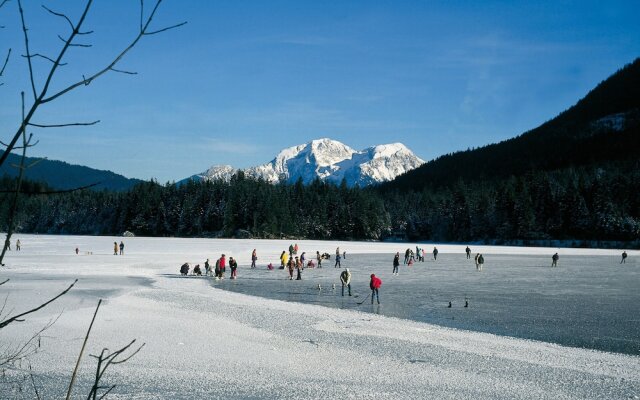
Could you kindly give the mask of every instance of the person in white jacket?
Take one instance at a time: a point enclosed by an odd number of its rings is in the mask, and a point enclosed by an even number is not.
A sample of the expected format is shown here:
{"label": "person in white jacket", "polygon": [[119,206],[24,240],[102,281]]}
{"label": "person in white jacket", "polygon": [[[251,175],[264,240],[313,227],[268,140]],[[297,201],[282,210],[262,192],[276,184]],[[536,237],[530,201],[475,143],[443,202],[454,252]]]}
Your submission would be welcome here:
{"label": "person in white jacket", "polygon": [[342,296],[344,296],[344,289],[346,285],[348,289],[348,295],[351,296],[351,287],[350,283],[351,279],[351,274],[349,268],[347,268],[340,274],[340,278],[342,285]]}

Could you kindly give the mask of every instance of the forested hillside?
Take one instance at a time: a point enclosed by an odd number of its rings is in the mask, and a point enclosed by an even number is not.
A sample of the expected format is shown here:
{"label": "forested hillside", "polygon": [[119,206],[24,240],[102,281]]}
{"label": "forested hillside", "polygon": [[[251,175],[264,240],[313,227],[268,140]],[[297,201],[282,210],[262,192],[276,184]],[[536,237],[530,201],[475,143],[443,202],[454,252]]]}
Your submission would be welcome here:
{"label": "forested hillside", "polygon": [[575,105],[539,127],[509,140],[475,149],[442,156],[397,178],[383,187],[390,189],[412,190],[426,185],[431,188],[449,186],[461,179],[467,182],[482,180],[498,180],[531,172],[555,170],[612,161],[637,160],[640,147],[640,57],[601,83]]}
{"label": "forested hillside", "polygon": [[[92,189],[99,190],[105,189],[119,191],[128,190],[141,181],[137,179],[130,179],[110,171],[101,170],[79,165],[74,165],[61,161],[33,158],[27,157],[26,165],[33,165],[25,171],[25,177],[29,180],[36,182],[40,182],[54,188],[64,190],[96,184]],[[12,177],[16,176],[19,170],[11,165],[19,165],[20,156],[15,154],[10,153],[6,161],[0,168],[0,177],[7,175]]]}

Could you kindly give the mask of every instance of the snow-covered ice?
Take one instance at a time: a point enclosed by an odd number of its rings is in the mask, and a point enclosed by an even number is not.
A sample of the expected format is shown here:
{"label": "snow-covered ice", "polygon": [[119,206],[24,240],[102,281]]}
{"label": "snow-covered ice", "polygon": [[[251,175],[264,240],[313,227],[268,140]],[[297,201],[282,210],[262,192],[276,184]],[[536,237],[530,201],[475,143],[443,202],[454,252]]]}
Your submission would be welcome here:
{"label": "snow-covered ice", "polygon": [[[81,279],[68,295],[24,321],[0,330],[0,347],[15,345],[63,312],[43,337],[41,350],[30,359],[41,394],[46,398],[62,397],[98,298],[106,300],[99,313],[86,352],[95,355],[104,347],[115,349],[135,338],[147,346],[127,363],[111,367],[104,382],[119,384],[110,398],[205,398],[244,399],[267,398],[371,398],[404,399],[433,398],[471,399],[486,398],[622,399],[640,396],[640,358],[636,355],[610,353],[445,327],[368,312],[269,299],[217,289],[208,278],[180,277],[177,273],[180,263],[202,264],[207,257],[212,261],[221,253],[239,258],[241,272],[236,287],[266,273],[263,266],[276,260],[289,241],[125,238],[125,256],[113,256],[112,245],[124,238],[20,235],[23,251],[10,252],[0,276],[12,280],[0,288],[1,297],[8,295],[7,309],[18,313],[56,294],[76,278]],[[333,254],[337,245],[347,252],[347,261],[354,272],[354,291],[365,294],[362,277],[371,270],[380,271],[384,281],[381,296],[383,314],[394,287],[389,267],[374,264],[411,245],[392,243],[332,242],[299,241],[301,249],[314,255],[316,250]],[[637,286],[638,252],[630,251],[627,266],[615,265],[621,251],[560,249],[561,265],[549,278],[534,282],[542,293],[549,284],[561,285],[568,275],[581,273],[579,266],[568,267],[572,260],[587,259],[612,260],[608,272],[595,276],[590,265],[583,266],[593,280],[611,274],[624,273],[630,287]],[[555,249],[477,247],[472,250],[486,254],[485,279],[490,279],[492,254],[497,258],[516,254],[541,257],[540,272]],[[461,256],[464,245],[438,245],[443,266],[413,266],[416,276],[419,268],[429,268],[434,277],[447,275],[446,257]],[[305,270],[304,281],[285,283],[312,291],[312,281],[338,275],[331,262],[322,270]],[[85,397],[95,364],[86,354],[75,391],[76,397]],[[28,391],[18,393],[15,384],[0,386],[0,398],[32,398]],[[258,251],[260,271],[248,270],[249,256],[254,247]],[[369,254],[371,265],[356,265],[355,254]],[[518,288],[531,275],[527,273],[512,278]],[[409,281],[409,271],[402,265],[399,280]],[[450,265],[449,273],[462,277],[467,273]],[[503,290],[508,284],[496,282],[497,290]],[[268,272],[284,279],[284,271]],[[617,294],[613,285],[607,289],[613,297]],[[593,289],[583,281],[585,290]],[[575,286],[566,291],[580,291]],[[10,377],[19,372],[7,371]]]}

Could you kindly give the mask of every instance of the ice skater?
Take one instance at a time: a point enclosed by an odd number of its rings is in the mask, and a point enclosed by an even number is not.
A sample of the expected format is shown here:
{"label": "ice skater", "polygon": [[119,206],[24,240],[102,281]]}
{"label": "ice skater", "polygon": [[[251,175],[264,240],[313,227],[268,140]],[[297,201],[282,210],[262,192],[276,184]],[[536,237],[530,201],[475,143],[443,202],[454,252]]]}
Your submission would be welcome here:
{"label": "ice skater", "polygon": [[[623,250],[622,257],[620,264],[626,263],[627,254],[625,250],[624,252]],[[19,250],[19,247],[18,248]]]}
{"label": "ice skater", "polygon": [[351,274],[349,268],[346,268],[340,275],[340,280],[342,284],[342,295],[344,298],[344,290],[346,285],[348,289],[348,295],[352,297],[351,291],[351,287],[350,283],[351,279]]}
{"label": "ice skater", "polygon": [[116,242],[114,242],[114,255],[118,255],[119,247],[118,248],[118,243]]}
{"label": "ice skater", "polygon": [[341,257],[339,253],[337,253],[335,259],[336,260],[335,263],[334,268],[338,268],[339,266],[341,269],[341,261],[340,263]]}
{"label": "ice skater", "polygon": [[551,267],[557,267],[558,259],[559,261],[559,256],[557,252],[552,256],[552,263]]}
{"label": "ice skater", "polygon": [[119,250],[120,250],[119,254],[122,255],[123,255],[125,245],[124,244],[122,240],[119,245]]}
{"label": "ice skater", "polygon": [[320,254],[318,250],[316,253],[317,265],[318,263],[317,267],[320,268],[322,268],[321,264],[322,260],[322,256]]}
{"label": "ice skater", "polygon": [[230,257],[229,260],[229,265],[231,272],[231,279],[237,279],[237,271],[238,265],[236,261],[233,257]]}
{"label": "ice skater", "polygon": [[471,249],[467,246],[465,250],[467,258],[468,259],[472,258],[470,257],[471,253]]}
{"label": "ice skater", "polygon": [[399,252],[397,252],[393,260],[393,269],[392,274],[398,275],[399,265]]}
{"label": "ice skater", "polygon": [[477,261],[478,265],[478,271],[482,272],[481,271],[483,270],[484,258],[482,254],[479,254]]}
{"label": "ice skater", "polygon": [[479,264],[478,259],[480,255],[478,252],[474,258],[476,269],[477,270],[479,270]]}
{"label": "ice skater", "polygon": [[377,277],[376,276],[375,274],[371,274],[370,285],[370,289],[372,290],[371,297],[371,304],[374,304],[374,297],[376,297],[377,303],[378,304],[380,304],[379,297],[379,288],[381,287],[382,283],[381,279]]}
{"label": "ice skater", "polygon": [[436,261],[437,260],[438,250],[435,246],[433,252],[434,261]]}
{"label": "ice skater", "polygon": [[251,265],[251,269],[255,269],[256,268],[257,254],[256,249],[253,249],[251,257],[252,262]]}
{"label": "ice skater", "polygon": [[21,249],[21,243],[19,239],[16,242],[16,251],[20,251]]}
{"label": "ice skater", "polygon": [[302,278],[301,274],[303,269],[303,265],[302,263],[296,255],[295,260],[295,266],[297,270],[297,275],[296,280],[302,280]]}
{"label": "ice skater", "polygon": [[287,264],[288,270],[290,276],[290,280],[293,280],[293,274],[295,267],[295,262],[293,258],[290,258]]}

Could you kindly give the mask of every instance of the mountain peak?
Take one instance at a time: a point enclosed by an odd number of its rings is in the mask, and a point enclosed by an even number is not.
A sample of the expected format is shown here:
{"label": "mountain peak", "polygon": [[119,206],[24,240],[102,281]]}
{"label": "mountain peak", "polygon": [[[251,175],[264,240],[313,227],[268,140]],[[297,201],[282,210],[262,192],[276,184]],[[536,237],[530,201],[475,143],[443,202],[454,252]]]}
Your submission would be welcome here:
{"label": "mountain peak", "polygon": [[[349,186],[359,185],[363,186],[380,183],[393,179],[397,176],[421,165],[425,162],[417,157],[403,143],[396,143],[374,146],[361,151],[357,151],[341,142],[328,138],[319,138],[307,143],[283,149],[273,160],[265,164],[244,169],[245,174],[274,183],[285,182],[293,183],[300,179],[306,184],[310,183],[317,178],[338,184],[345,178]],[[237,171],[230,166],[215,166],[201,174],[194,175],[189,179],[202,179],[207,180],[228,179]]]}

